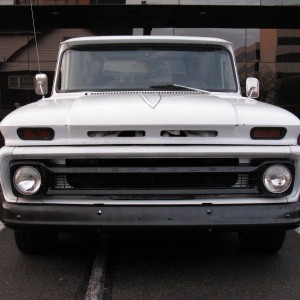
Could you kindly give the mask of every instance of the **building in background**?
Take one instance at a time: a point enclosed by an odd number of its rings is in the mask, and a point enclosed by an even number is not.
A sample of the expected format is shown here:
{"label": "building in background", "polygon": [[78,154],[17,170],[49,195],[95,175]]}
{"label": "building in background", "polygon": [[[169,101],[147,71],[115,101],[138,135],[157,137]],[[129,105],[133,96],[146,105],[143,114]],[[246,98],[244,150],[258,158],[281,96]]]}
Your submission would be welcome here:
{"label": "building in background", "polygon": [[[258,77],[261,84],[261,93],[260,100],[282,106],[300,116],[300,44],[300,1],[294,0],[252,0],[247,1],[221,0],[216,1],[188,0],[160,1],[88,0],[2,0],[0,8],[0,18],[9,18],[6,14],[16,12],[15,18],[0,23],[0,119],[15,108],[40,99],[34,92],[33,79],[34,75],[40,71],[48,75],[50,84],[52,84],[59,43],[71,37],[98,35],[141,35],[145,34],[158,35],[175,35],[206,36],[223,38],[233,42],[242,86],[244,87],[245,78],[252,76]],[[37,54],[31,16],[31,4],[32,4],[36,28],[38,47],[38,56]],[[40,60],[40,68],[36,61]]]}

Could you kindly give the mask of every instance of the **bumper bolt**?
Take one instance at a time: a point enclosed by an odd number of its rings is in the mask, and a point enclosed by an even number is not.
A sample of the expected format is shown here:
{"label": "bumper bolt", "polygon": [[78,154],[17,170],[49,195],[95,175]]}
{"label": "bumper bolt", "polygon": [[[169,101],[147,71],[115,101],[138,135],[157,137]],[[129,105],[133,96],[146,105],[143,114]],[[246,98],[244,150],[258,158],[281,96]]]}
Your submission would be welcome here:
{"label": "bumper bolt", "polygon": [[102,211],[100,210],[98,210],[97,213],[97,215],[102,215]]}

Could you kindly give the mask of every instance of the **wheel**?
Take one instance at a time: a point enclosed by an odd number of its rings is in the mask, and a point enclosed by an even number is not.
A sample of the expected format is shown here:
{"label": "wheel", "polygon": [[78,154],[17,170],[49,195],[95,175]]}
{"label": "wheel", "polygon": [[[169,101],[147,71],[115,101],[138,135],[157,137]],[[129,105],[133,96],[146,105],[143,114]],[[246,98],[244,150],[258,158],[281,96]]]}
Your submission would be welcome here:
{"label": "wheel", "polygon": [[46,232],[26,231],[15,231],[15,240],[17,247],[22,253],[27,254],[39,254],[52,252],[55,248],[56,247],[58,234],[55,232]]}
{"label": "wheel", "polygon": [[273,253],[279,251],[283,245],[285,238],[285,230],[269,231],[262,231],[256,230],[258,231],[245,231],[239,232],[239,238],[241,249],[244,251],[252,251],[268,253]]}

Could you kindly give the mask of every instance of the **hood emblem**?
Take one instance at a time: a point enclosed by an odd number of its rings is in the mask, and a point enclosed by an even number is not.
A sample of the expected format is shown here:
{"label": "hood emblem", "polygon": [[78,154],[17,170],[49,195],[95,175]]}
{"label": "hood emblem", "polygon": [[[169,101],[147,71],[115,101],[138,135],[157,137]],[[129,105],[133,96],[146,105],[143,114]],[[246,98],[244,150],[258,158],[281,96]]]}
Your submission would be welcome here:
{"label": "hood emblem", "polygon": [[141,93],[139,93],[140,97],[153,109],[158,105],[161,99],[161,95],[159,94],[151,94],[147,95],[147,96]]}

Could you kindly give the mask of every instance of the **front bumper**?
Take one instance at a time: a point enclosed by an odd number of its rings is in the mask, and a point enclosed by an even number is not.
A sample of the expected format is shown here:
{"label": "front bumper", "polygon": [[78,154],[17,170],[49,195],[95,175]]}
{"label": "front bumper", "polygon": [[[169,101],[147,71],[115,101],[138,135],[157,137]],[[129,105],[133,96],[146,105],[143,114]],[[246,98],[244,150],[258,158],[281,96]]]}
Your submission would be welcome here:
{"label": "front bumper", "polygon": [[130,227],[197,227],[205,229],[213,229],[236,230],[249,227],[275,227],[283,229],[289,229],[296,228],[300,223],[300,202],[288,204],[236,205],[221,205],[207,206],[201,205],[179,206],[96,206],[70,205],[42,205],[12,204],[4,201],[2,204],[2,222],[7,226],[14,229],[36,229],[41,230],[50,228],[54,230],[85,229],[105,229],[114,228],[118,229]]}

